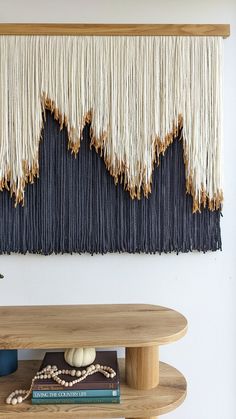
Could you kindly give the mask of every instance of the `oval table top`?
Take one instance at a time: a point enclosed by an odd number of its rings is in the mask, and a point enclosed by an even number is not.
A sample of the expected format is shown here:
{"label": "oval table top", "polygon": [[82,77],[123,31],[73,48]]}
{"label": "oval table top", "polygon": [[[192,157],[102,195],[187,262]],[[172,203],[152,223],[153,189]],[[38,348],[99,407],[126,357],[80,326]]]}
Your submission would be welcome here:
{"label": "oval table top", "polygon": [[8,306],[0,307],[0,349],[46,349],[80,347],[141,347],[166,344],[177,340],[184,336],[187,330],[187,319],[175,310],[159,306],[146,304],[102,304],[100,305],[77,305],[45,306]]}

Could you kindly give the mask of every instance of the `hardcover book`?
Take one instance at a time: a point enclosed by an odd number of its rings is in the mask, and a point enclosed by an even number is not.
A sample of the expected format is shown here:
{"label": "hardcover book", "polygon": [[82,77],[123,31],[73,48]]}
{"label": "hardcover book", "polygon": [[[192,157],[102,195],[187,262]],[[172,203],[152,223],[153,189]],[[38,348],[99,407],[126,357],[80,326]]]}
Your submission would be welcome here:
{"label": "hardcover book", "polygon": [[120,395],[120,390],[118,389],[107,389],[101,390],[103,389],[91,390],[72,390],[64,389],[64,388],[61,390],[46,390],[48,391],[40,390],[33,390],[32,395],[33,398],[75,398],[82,397],[80,398],[91,397],[116,397]]}
{"label": "hardcover book", "polygon": [[58,398],[54,399],[50,398],[33,398],[32,400],[32,404],[87,404],[114,403],[120,403],[120,398],[118,397],[96,397],[84,398],[79,397],[75,398]]}
{"label": "hardcover book", "polygon": [[[57,383],[52,379],[39,379],[35,381],[33,387],[33,391],[55,391],[59,390],[65,392],[77,390],[105,390],[107,389],[118,390],[120,381],[118,364],[117,359],[117,355],[116,351],[96,351],[96,358],[93,364],[98,364],[111,367],[116,372],[116,376],[113,378],[106,378],[102,373],[96,373],[85,378],[87,379],[75,384],[72,389],[68,390]],[[64,352],[47,352],[43,360],[39,370],[40,371],[48,365],[56,365],[60,369],[72,369],[81,370],[85,369],[84,367],[78,368],[71,367],[64,359]],[[76,378],[71,376],[65,375],[61,375],[60,377],[68,382],[72,381]]]}

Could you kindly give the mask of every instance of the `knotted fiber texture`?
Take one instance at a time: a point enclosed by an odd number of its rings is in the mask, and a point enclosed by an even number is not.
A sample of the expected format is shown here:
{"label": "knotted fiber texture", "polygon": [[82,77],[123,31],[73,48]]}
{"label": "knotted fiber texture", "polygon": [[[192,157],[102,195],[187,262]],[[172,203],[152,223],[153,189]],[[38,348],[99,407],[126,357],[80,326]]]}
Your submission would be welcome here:
{"label": "knotted fiber texture", "polygon": [[193,211],[205,206],[213,210],[220,208],[222,197],[220,153],[222,132],[221,114],[222,62],[222,39],[218,37],[126,37],[16,36],[0,36],[0,188],[9,188],[18,203],[24,200],[25,184],[39,174],[39,145],[45,109],[50,109],[61,126],[67,126],[69,148],[75,153],[79,152],[81,137],[85,123],[91,122],[91,143],[102,156],[108,170],[116,182],[120,180],[133,198],[140,198],[156,192],[151,185],[154,165],[172,142],[174,137],[182,130],[185,169],[186,189],[193,197]]}
{"label": "knotted fiber texture", "polygon": [[65,128],[60,132],[59,127],[48,111],[47,115],[43,139],[40,145],[39,161],[40,169],[40,178],[32,185],[28,185],[25,192],[25,207],[19,205],[14,209],[14,203],[5,189],[0,195],[0,253],[16,252],[21,253],[39,253],[47,255],[53,253],[105,253],[110,252],[149,253],[201,251],[216,250],[221,249],[220,220],[220,210],[212,211],[206,208],[199,213],[192,214],[192,198],[185,191],[185,171],[183,157],[183,142],[176,138],[164,156],[160,156],[160,165],[154,167],[152,191],[148,199],[132,200],[121,184],[116,186],[112,178],[106,169],[104,162],[90,145],[89,126],[85,127],[80,151],[76,159],[67,150],[68,136]]}

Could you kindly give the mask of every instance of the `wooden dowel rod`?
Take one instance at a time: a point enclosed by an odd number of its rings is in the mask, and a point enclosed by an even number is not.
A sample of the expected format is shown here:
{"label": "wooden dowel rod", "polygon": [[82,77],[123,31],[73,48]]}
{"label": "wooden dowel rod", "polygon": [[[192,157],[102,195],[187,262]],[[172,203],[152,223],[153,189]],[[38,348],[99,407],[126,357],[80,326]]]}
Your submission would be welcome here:
{"label": "wooden dowel rod", "polygon": [[127,36],[137,36],[139,35],[150,36],[221,36],[225,38],[230,35],[230,24],[69,24],[23,23],[19,24],[15,23],[2,23],[0,26],[0,35],[78,35],[92,35],[103,36],[107,35],[116,36],[120,35]]}

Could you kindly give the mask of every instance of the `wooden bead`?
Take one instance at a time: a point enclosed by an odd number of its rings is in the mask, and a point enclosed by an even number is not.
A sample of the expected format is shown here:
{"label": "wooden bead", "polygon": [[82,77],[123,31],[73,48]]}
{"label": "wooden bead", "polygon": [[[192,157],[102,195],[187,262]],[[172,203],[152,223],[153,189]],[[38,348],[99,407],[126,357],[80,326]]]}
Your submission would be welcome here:
{"label": "wooden bead", "polygon": [[17,403],[17,399],[15,398],[13,398],[11,402],[12,405],[16,405]]}

